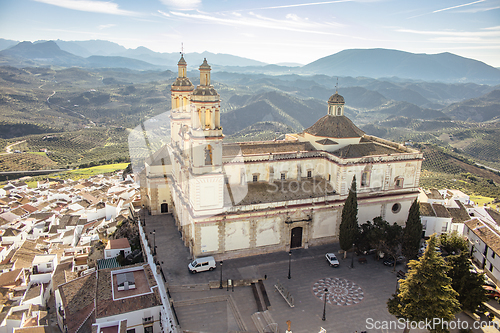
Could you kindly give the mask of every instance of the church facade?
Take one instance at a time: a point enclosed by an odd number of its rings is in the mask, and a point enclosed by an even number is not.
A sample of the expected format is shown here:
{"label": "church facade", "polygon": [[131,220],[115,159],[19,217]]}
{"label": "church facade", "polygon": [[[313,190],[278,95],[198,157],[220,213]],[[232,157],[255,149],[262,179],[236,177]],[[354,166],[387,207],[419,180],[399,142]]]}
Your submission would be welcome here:
{"label": "church facade", "polygon": [[141,179],[142,202],[152,214],[173,213],[184,241],[194,257],[213,255],[218,259],[251,255],[331,243],[338,240],[341,212],[352,181],[356,176],[358,193],[358,220],[360,224],[380,215],[390,223],[405,224],[410,205],[418,195],[419,178],[423,156],[419,151],[379,138],[365,134],[344,115],[344,98],[336,92],[330,97],[324,117],[301,133],[287,134],[284,140],[237,143],[224,143],[220,119],[220,97],[210,82],[210,67],[205,60],[200,67],[200,84],[196,88],[186,76],[186,63],[182,56],[178,64],[179,74],[171,89],[172,110],[170,114],[171,141],[150,158]]}

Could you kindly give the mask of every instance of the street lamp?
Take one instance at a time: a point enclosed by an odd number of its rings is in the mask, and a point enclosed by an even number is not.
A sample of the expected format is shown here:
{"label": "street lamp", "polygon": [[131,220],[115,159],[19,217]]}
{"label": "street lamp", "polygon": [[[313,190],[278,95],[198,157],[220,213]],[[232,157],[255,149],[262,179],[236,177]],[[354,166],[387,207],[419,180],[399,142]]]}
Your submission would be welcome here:
{"label": "street lamp", "polygon": [[351,269],[353,268],[354,262],[354,242],[352,246],[353,252],[351,259]]}
{"label": "street lamp", "polygon": [[155,230],[154,230],[151,232],[149,233],[153,235],[153,256],[156,256],[156,252],[155,237]]}
{"label": "street lamp", "polygon": [[290,249],[289,254],[289,268],[288,275],[288,279],[291,279],[291,257],[292,253]]}
{"label": "street lamp", "polygon": [[325,321],[326,319],[326,302],[328,289],[325,288],[324,299],[324,305],[323,314],[322,321]]}
{"label": "street lamp", "polygon": [[220,284],[219,289],[223,289],[222,282],[222,275],[223,261],[221,261],[220,264],[220,269],[221,267],[220,274]]}

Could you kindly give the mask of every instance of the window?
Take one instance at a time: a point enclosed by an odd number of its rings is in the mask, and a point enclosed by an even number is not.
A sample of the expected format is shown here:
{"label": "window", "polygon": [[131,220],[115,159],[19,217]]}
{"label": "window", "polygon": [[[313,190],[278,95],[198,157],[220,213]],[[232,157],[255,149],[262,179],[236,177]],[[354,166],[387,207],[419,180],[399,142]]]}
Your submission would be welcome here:
{"label": "window", "polygon": [[257,182],[258,180],[258,175],[253,175],[253,182]]}
{"label": "window", "polygon": [[146,326],[148,327],[144,327],[144,333],[153,333],[153,326]]}
{"label": "window", "polygon": [[48,268],[52,268],[52,264],[51,263],[47,263],[46,267]]}
{"label": "window", "polygon": [[442,232],[447,232],[448,227],[448,223],[446,222],[444,222],[442,226]]}
{"label": "window", "polygon": [[309,170],[307,172],[307,178],[312,178],[312,172],[313,171]]}
{"label": "window", "polygon": [[493,260],[495,258],[495,254],[496,253],[492,252],[491,257]]}
{"label": "window", "polygon": [[281,180],[285,180],[286,178],[286,173],[282,172],[281,175]]}
{"label": "window", "polygon": [[392,213],[396,214],[397,213],[401,210],[401,205],[402,204],[397,203],[393,204],[392,209],[391,207]]}
{"label": "window", "polygon": [[205,148],[205,165],[212,165],[212,147],[213,146],[209,145]]}
{"label": "window", "polygon": [[135,333],[135,328],[131,328],[133,329],[127,329],[126,333]]}
{"label": "window", "polygon": [[331,181],[331,174],[328,174],[328,181]]}
{"label": "window", "polygon": [[422,221],[421,222],[422,226],[422,230],[424,230],[425,232],[426,228],[427,222],[426,220]]}
{"label": "window", "polygon": [[490,272],[492,272],[493,268],[493,266],[490,262],[489,267]]}
{"label": "window", "polygon": [[369,177],[369,173],[368,171],[364,171],[362,174],[361,179],[361,186],[369,186],[369,180],[368,182]]}
{"label": "window", "polygon": [[395,187],[398,188],[402,188],[403,186],[403,178],[397,178],[395,183]]}

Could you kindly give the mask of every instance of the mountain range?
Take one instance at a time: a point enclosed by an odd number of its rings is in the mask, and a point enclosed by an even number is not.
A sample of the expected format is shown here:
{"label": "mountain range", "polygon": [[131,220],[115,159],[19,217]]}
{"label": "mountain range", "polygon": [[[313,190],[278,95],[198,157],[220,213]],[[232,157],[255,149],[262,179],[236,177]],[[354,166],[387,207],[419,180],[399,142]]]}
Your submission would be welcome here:
{"label": "mountain range", "polygon": [[[398,78],[406,80],[450,82],[473,82],[483,84],[500,84],[500,70],[482,62],[449,53],[431,54],[416,54],[397,50],[379,49],[349,49],[322,58],[303,66],[287,66],[273,65],[246,58],[225,54],[216,54],[208,52],[198,53],[188,53],[184,56],[190,67],[195,69],[206,57],[214,72],[223,71],[238,73],[291,74],[305,75],[320,74],[328,76],[386,78],[396,82]],[[67,67],[74,66],[92,68],[103,68],[120,67],[138,70],[175,70],[180,53],[164,53],[156,52],[144,47],[129,49],[112,42],[100,40],[80,41],[54,41],[22,42],[0,39],[0,65],[7,65],[21,67],[42,65],[46,66]],[[434,106],[411,91],[414,101],[417,105]],[[388,96],[390,91],[385,91]]]}

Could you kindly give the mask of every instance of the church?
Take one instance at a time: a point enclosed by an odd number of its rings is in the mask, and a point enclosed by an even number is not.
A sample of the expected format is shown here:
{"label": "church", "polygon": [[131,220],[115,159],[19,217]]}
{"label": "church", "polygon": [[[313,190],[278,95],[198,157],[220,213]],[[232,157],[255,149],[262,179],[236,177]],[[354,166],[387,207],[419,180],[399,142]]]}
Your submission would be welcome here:
{"label": "church", "polygon": [[178,77],[171,87],[170,141],[149,158],[140,177],[142,202],[152,215],[173,214],[184,241],[193,257],[212,255],[218,260],[307,247],[338,241],[341,212],[354,176],[357,180],[358,220],[361,224],[380,215],[390,223],[405,224],[411,203],[417,198],[423,154],[417,150],[366,134],[344,115],[345,99],[336,92],[330,97],[323,117],[301,133],[286,134],[283,140],[225,143],[220,120],[220,96],[211,84],[211,68],[206,60],[199,66],[200,84],[195,87],[186,75],[187,64],[182,55],[178,65]]}

